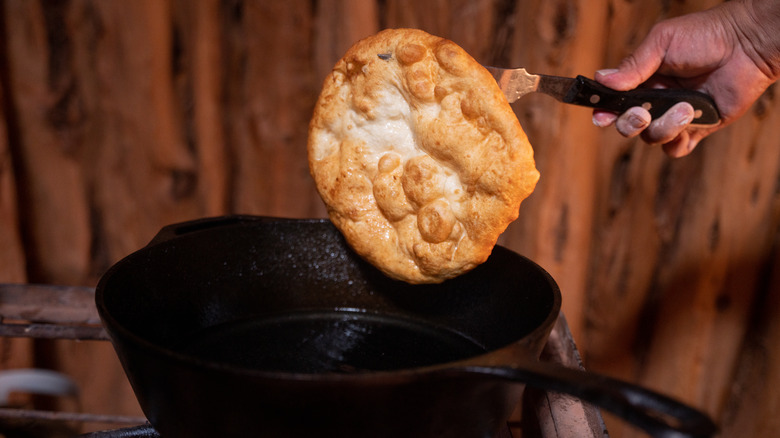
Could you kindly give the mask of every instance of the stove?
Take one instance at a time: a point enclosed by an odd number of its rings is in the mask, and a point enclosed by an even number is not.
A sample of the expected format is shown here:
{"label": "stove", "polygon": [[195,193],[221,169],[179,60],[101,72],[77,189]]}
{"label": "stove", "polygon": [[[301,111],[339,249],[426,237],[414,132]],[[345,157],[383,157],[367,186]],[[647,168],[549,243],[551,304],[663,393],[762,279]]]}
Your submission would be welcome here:
{"label": "stove", "polygon": [[[0,337],[21,337],[41,339],[99,340],[108,342],[108,337],[102,327],[94,303],[94,288],[20,284],[0,284]],[[570,438],[609,437],[599,410],[570,396],[527,388],[524,395],[523,408],[495,438],[531,437],[550,438]],[[79,435],[80,438],[161,438],[145,418],[119,415],[102,415],[86,413],[45,411],[22,409],[0,408],[0,424],[13,423],[19,428],[40,429],[42,424],[61,423],[105,423],[118,424],[118,428]],[[543,361],[559,363],[565,366],[582,368],[581,359],[564,317],[561,313],[542,354]],[[31,434],[21,433],[17,436],[36,436]]]}

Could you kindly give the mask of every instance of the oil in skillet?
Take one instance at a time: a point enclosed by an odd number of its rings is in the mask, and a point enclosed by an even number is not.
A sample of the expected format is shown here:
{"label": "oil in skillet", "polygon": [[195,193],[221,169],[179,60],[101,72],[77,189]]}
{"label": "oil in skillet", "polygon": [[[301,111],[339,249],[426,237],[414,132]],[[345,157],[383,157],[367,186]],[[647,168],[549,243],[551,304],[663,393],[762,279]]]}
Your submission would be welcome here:
{"label": "oil in skillet", "polygon": [[485,352],[484,348],[456,332],[406,319],[350,312],[330,311],[326,312],[306,312],[238,321],[209,328],[191,339],[179,351],[207,360],[248,369],[312,374],[321,373],[344,373],[394,370],[439,364],[475,356]]}

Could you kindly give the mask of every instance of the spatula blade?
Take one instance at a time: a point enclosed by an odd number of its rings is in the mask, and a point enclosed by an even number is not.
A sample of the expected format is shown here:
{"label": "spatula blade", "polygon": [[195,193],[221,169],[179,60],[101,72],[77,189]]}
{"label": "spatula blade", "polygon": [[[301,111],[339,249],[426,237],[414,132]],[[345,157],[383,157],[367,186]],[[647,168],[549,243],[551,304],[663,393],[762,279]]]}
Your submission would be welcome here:
{"label": "spatula blade", "polygon": [[537,90],[539,82],[539,76],[528,73],[524,68],[509,69],[487,66],[484,67],[493,75],[510,104],[516,101],[521,97]]}

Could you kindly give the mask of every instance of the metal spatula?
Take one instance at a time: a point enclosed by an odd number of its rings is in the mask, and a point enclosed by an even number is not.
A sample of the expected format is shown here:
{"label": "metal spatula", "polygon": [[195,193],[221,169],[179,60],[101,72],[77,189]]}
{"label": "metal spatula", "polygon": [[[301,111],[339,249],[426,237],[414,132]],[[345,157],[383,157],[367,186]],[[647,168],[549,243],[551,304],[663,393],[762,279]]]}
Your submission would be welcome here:
{"label": "metal spatula", "polygon": [[510,103],[531,92],[541,92],[555,98],[561,102],[622,113],[632,107],[638,106],[643,107],[649,111],[653,119],[658,118],[674,105],[682,101],[690,103],[695,111],[693,125],[717,125],[720,121],[720,115],[716,105],[710,96],[697,91],[682,89],[656,89],[644,88],[627,91],[616,91],[583,76],[571,78],[528,73],[525,68],[508,69],[486,66],[487,70],[493,75]]}

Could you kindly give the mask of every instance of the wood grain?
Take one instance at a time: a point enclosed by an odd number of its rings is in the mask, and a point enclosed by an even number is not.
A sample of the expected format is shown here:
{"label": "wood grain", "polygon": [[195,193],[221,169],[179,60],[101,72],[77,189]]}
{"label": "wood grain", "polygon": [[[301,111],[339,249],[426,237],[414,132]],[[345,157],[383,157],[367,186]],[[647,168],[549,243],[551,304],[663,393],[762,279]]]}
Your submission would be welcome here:
{"label": "wood grain", "polygon": [[[14,126],[13,120],[9,117],[5,109],[8,103],[7,99],[4,93],[4,87],[0,87],[0,282],[15,283],[23,283],[27,282],[26,267],[26,256],[23,245],[16,192],[17,191],[12,152],[9,145],[14,137],[9,130],[9,125]],[[33,363],[33,346],[31,341],[27,339],[0,339],[0,369],[29,368]],[[24,405],[30,402],[30,398],[23,398],[14,402]],[[4,78],[0,74],[0,84]]]}
{"label": "wood grain", "polygon": [[[323,217],[326,213],[307,172],[306,147],[308,121],[325,75],[352,42],[386,27],[416,27],[454,40],[484,64],[525,67],[538,73],[591,76],[596,69],[613,66],[630,53],[657,20],[714,6],[719,0],[649,1],[597,0],[468,0],[419,2],[407,0],[296,0],[281,2],[258,0],[102,0],[5,0],[0,17],[0,281],[92,286],[109,265],[148,242],[164,224],[233,212],[294,217]],[[725,431],[747,430],[766,437],[780,432],[772,413],[779,400],[765,384],[780,380],[780,368],[772,348],[780,335],[777,319],[780,150],[780,104],[772,87],[741,120],[706,140],[691,156],[677,160],[666,157],[660,149],[592,125],[589,110],[566,106],[546,96],[529,95],[513,106],[534,147],[541,178],[535,193],[521,206],[520,215],[499,242],[537,261],[554,275],[564,294],[564,311],[587,367],[671,394],[701,408],[724,423]],[[34,346],[3,340],[0,366],[51,366],[70,372],[85,386],[84,408],[112,414],[137,414],[137,407],[111,349],[91,343],[47,342]],[[607,417],[607,425],[615,438],[636,436],[634,429]]]}

